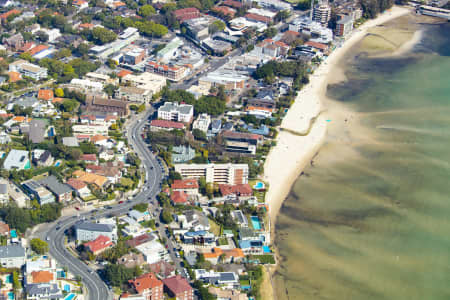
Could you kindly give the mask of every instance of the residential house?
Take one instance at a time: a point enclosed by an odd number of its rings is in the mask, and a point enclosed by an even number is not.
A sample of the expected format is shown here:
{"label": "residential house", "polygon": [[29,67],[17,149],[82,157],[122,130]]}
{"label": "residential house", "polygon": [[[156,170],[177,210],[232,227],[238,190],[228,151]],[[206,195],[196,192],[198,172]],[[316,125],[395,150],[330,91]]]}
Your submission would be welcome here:
{"label": "residential house", "polygon": [[163,282],[158,279],[153,273],[147,273],[128,281],[131,286],[133,287],[137,294],[144,296],[146,300],[162,300],[164,297],[163,286]]}
{"label": "residential house", "polygon": [[76,193],[76,195],[83,199],[84,198],[86,198],[92,195],[91,192],[88,187],[87,184],[80,180],[72,178],[70,178],[67,182],[67,183]]}
{"label": "residential house", "polygon": [[236,210],[231,212],[231,216],[238,226],[248,228],[249,224],[248,225],[248,220],[247,218],[241,210]]}
{"label": "residential house", "polygon": [[161,278],[166,278],[172,276],[174,276],[176,270],[175,266],[165,261],[159,261],[159,262],[151,264],[148,265],[149,269],[152,273],[154,273]]}
{"label": "residential house", "polygon": [[3,236],[9,236],[10,232],[10,228],[9,225],[2,221],[0,221],[0,235]]}
{"label": "residential house", "polygon": [[84,241],[91,241],[97,238],[102,235],[108,237],[111,241],[115,242],[117,239],[117,229],[115,225],[109,224],[94,223],[86,222],[82,222],[82,223],[75,225],[76,238],[79,242]]}
{"label": "residential house", "polygon": [[257,147],[264,140],[263,136],[259,135],[240,132],[230,131],[223,131],[221,134],[224,140],[225,144],[225,150],[229,152],[237,152],[239,153],[255,155]]}
{"label": "residential house", "polygon": [[248,197],[253,195],[253,191],[250,185],[248,184],[239,184],[233,185],[223,184],[219,184],[219,189],[222,196],[234,195],[238,197]]}
{"label": "residential house", "polygon": [[140,235],[131,239],[126,241],[127,245],[133,248],[134,248],[142,244],[155,240],[156,238],[155,236],[151,234],[146,233],[141,235]]}
{"label": "residential house", "polygon": [[44,141],[46,132],[47,122],[44,120],[33,119],[29,124],[29,130],[28,135],[32,143],[40,143]]}
{"label": "residential house", "polygon": [[52,156],[50,151],[46,150],[39,149],[35,149],[32,153],[32,161],[35,165],[45,167],[52,166],[54,162],[54,158]]}
{"label": "residential house", "polygon": [[134,221],[139,222],[146,221],[150,220],[150,213],[149,215],[148,211],[142,212],[136,210],[132,210],[128,212],[128,216],[134,220]]}
{"label": "residential house", "polygon": [[[14,35],[7,38],[3,38],[3,44],[9,48],[13,50],[19,50],[24,44],[25,43],[23,37],[20,33],[18,33]],[[12,10],[7,13],[11,12],[13,12],[16,10]]]}
{"label": "residential house", "polygon": [[62,137],[63,145],[64,145],[68,147],[79,147],[79,145],[78,141],[76,137]]}
{"label": "residential house", "polygon": [[43,100],[50,101],[54,99],[54,94],[53,90],[49,89],[40,89],[38,92],[38,98],[39,100]]}
{"label": "residential house", "polygon": [[29,153],[27,152],[29,151],[12,149],[3,163],[3,168],[7,170],[11,170],[15,169],[20,170],[29,169],[31,166],[29,158]]}
{"label": "residential house", "polygon": [[178,275],[163,279],[164,286],[164,290],[169,296],[178,300],[193,300],[194,298],[194,294],[193,289],[185,278],[179,275]]}
{"label": "residential house", "polygon": [[80,158],[80,160],[84,161],[85,163],[94,164],[98,164],[98,160],[96,154],[83,154]]}
{"label": "residential house", "polygon": [[37,181],[44,186],[53,193],[58,201],[62,203],[70,201],[72,198],[72,190],[70,186],[64,183],[59,182],[59,180],[53,175],[51,175]]}
{"label": "residential house", "polygon": [[195,269],[195,278],[204,282],[215,285],[219,285],[227,289],[238,289],[240,285],[239,284],[239,275],[234,272],[223,272],[207,271],[203,269]]}
{"label": "residential house", "polygon": [[22,186],[27,193],[33,198],[34,198],[38,201],[40,205],[42,205],[55,202],[55,198],[51,192],[41,184],[37,181],[36,181],[32,179],[22,182]]}
{"label": "residential house", "polygon": [[26,255],[25,250],[22,246],[18,245],[8,245],[6,246],[0,246],[0,263],[1,267],[6,268],[16,268],[20,269],[25,263],[26,259]]}
{"label": "residential house", "polygon": [[184,192],[189,195],[197,195],[198,193],[199,185],[197,179],[184,179],[180,180],[174,180],[171,186],[173,192]]}
{"label": "residential house", "polygon": [[82,125],[78,124],[72,126],[72,131],[73,129],[74,134],[95,135],[99,134],[102,135],[108,135],[108,126],[104,125]]}
{"label": "residential house", "polygon": [[213,248],[212,252],[207,253],[203,253],[204,258],[208,261],[215,265],[215,264],[220,263],[237,263],[241,261],[245,258],[244,252],[239,248],[228,249],[214,248]]}
{"label": "residential house", "polygon": [[209,115],[205,113],[202,114],[201,113],[193,123],[192,130],[197,129],[202,131],[206,133],[208,130],[209,126],[211,122],[211,119]]}
{"label": "residential house", "polygon": [[72,3],[72,5],[78,9],[79,11],[85,9],[89,7],[88,2],[89,1],[81,0],[73,0]]}
{"label": "residential house", "polygon": [[114,244],[109,237],[103,235],[99,235],[98,237],[84,244],[85,249],[86,249],[92,253],[92,254],[97,255],[114,246]]}
{"label": "residential house", "polygon": [[183,214],[177,216],[177,221],[181,223],[181,227],[184,229],[196,231],[206,231],[210,230],[210,227],[209,220],[203,212],[201,211],[196,210],[192,209],[193,210],[188,210],[183,212]]}
{"label": "residential house", "polygon": [[172,193],[170,197],[171,201],[171,203],[174,205],[184,205],[188,203],[188,196],[185,192],[181,191],[175,191],[173,192]]}
{"label": "residential house", "polygon": [[216,238],[214,234],[210,232],[202,230],[200,231],[190,231],[186,232],[182,235],[182,239],[183,243],[187,244],[196,245],[212,245],[216,243]]}
{"label": "residential house", "polygon": [[27,284],[33,284],[50,283],[55,282],[56,278],[55,273],[50,271],[44,270],[40,270],[38,271],[32,271],[29,275],[31,276],[27,276]]}
{"label": "residential house", "polygon": [[48,283],[42,283],[38,284],[27,284],[25,288],[25,289],[27,296],[27,300],[31,300],[52,299],[61,299],[64,297],[61,291],[56,283],[46,284]]}
{"label": "residential house", "polygon": [[200,13],[198,9],[194,7],[189,7],[191,8],[186,8],[175,10],[173,13],[175,18],[181,23],[185,22],[184,21],[200,17]]}
{"label": "residential house", "polygon": [[246,293],[238,291],[239,290],[225,290],[218,287],[216,287],[210,286],[208,289],[209,293],[213,295],[219,300],[247,300],[249,299]]}
{"label": "residential house", "polygon": [[141,267],[142,266],[146,263],[145,262],[143,255],[140,253],[137,254],[133,252],[131,252],[129,253],[124,255],[117,260],[117,263],[126,267],[127,268]]}

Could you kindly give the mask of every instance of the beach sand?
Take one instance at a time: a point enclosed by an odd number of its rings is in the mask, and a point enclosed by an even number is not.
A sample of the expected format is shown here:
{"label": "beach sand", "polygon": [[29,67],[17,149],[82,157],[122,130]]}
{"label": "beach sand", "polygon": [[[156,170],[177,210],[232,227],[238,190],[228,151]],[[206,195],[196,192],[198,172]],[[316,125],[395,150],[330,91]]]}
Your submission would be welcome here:
{"label": "beach sand", "polygon": [[[326,135],[328,121],[332,124],[333,120],[327,120],[326,112],[322,106],[322,101],[325,97],[326,87],[328,83],[336,83],[346,78],[340,69],[335,67],[346,52],[366,35],[368,29],[409,13],[412,9],[396,6],[374,19],[368,21],[353,31],[341,47],[335,50],[315,71],[310,77],[310,83],[300,91],[294,103],[283,120],[280,128],[280,132],[277,138],[277,144],[270,152],[265,163],[264,179],[269,185],[269,189],[266,195],[266,201],[269,205],[269,213],[271,224],[275,224],[277,214],[293,183],[306,165],[310,163],[322,144]],[[408,44],[410,48],[413,43]],[[303,135],[309,131],[308,135]]]}

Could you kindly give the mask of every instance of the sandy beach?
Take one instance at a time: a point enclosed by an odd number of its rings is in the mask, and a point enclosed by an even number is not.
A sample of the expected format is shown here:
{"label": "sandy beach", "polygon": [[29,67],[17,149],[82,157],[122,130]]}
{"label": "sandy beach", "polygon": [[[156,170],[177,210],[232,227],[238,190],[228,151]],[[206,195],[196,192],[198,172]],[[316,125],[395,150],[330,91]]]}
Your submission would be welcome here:
{"label": "sandy beach", "polygon": [[[331,125],[333,120],[327,120],[326,115],[321,113],[324,109],[321,104],[321,100],[325,97],[327,83],[336,82],[342,80],[344,75],[335,67],[348,49],[364,37],[370,28],[381,24],[411,12],[410,8],[394,7],[380,15],[375,19],[368,21],[358,28],[354,30],[341,47],[335,50],[315,71],[310,77],[310,83],[300,91],[294,103],[283,120],[280,128],[280,132],[277,138],[277,144],[268,155],[265,165],[264,180],[270,185],[266,197],[266,201],[269,205],[272,228],[272,234],[278,212],[292,185],[304,168],[309,163],[320,148],[326,136],[328,121]],[[413,41],[402,48],[402,52],[413,45],[415,41]],[[415,36],[416,41],[421,36]]]}

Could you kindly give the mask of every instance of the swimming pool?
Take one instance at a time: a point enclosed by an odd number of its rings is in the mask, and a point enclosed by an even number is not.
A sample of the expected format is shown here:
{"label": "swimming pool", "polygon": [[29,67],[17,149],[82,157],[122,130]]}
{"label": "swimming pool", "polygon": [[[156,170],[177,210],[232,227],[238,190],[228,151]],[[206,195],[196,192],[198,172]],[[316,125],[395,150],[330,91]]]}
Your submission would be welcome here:
{"label": "swimming pool", "polygon": [[17,234],[16,229],[15,231],[14,229],[10,231],[10,234],[12,238],[17,238]]}
{"label": "swimming pool", "polygon": [[14,300],[15,298],[14,292],[8,292],[8,300]]}
{"label": "swimming pool", "polygon": [[12,274],[8,274],[6,277],[5,283],[8,283],[6,284],[11,283],[12,283]]}
{"label": "swimming pool", "polygon": [[257,182],[256,182],[254,186],[253,187],[253,188],[258,190],[263,189],[265,188],[265,184],[263,182],[259,181]]}
{"label": "swimming pool", "polygon": [[270,247],[268,246],[263,246],[263,252],[266,253],[271,253]]}
{"label": "swimming pool", "polygon": [[253,228],[256,230],[261,230],[261,226],[259,220],[260,219],[256,216],[251,216],[251,220]]}
{"label": "swimming pool", "polygon": [[55,164],[56,167],[60,166],[61,162],[59,161],[58,160]]}
{"label": "swimming pool", "polygon": [[72,300],[77,296],[73,293],[72,293],[68,295],[63,299],[66,300]]}

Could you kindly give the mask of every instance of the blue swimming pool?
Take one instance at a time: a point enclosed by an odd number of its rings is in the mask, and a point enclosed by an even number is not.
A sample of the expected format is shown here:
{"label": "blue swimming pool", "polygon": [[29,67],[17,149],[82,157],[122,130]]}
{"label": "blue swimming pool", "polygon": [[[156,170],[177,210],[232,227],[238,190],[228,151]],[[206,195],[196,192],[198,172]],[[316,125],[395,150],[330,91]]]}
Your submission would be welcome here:
{"label": "blue swimming pool", "polygon": [[9,273],[6,277],[5,283],[10,284],[8,283],[12,283],[12,275],[10,274]]}
{"label": "blue swimming pool", "polygon": [[270,247],[268,246],[263,246],[263,252],[266,253],[271,253]]}
{"label": "blue swimming pool", "polygon": [[251,220],[253,228],[256,230],[261,230],[261,225],[259,221],[259,218],[256,216],[251,216]]}
{"label": "blue swimming pool", "polygon": [[66,300],[72,300],[77,296],[73,293],[72,293],[68,295],[63,299]]}
{"label": "blue swimming pool", "polygon": [[14,229],[10,231],[10,234],[12,238],[17,238],[17,234],[16,229],[15,231]]}
{"label": "blue swimming pool", "polygon": [[55,164],[56,167],[60,166],[61,162],[59,161],[58,160]]}
{"label": "blue swimming pool", "polygon": [[14,292],[8,292],[8,300],[14,300],[15,298]]}
{"label": "blue swimming pool", "polygon": [[253,186],[253,188],[258,190],[263,189],[265,188],[265,184],[263,182],[259,181]]}

